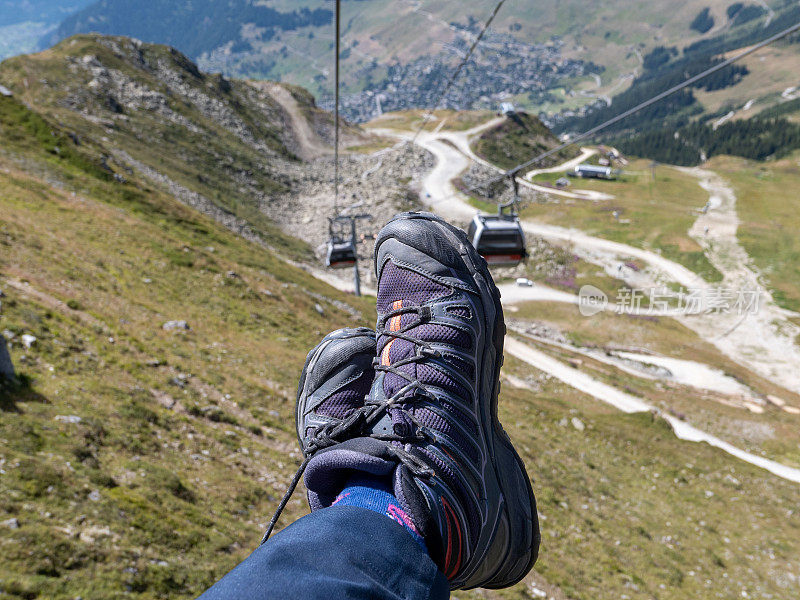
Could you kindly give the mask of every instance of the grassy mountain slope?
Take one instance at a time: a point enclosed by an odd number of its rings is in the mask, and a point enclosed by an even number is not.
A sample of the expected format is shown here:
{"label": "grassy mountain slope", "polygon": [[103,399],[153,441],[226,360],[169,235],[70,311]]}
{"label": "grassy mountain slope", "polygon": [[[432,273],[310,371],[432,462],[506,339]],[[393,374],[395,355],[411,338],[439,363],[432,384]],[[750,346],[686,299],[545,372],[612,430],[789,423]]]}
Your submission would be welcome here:
{"label": "grassy mountain slope", "polygon": [[[559,141],[538,117],[523,112],[519,112],[512,115],[497,127],[483,133],[473,144],[475,153],[484,159],[505,169],[509,169],[529,160],[537,155],[558,145]],[[577,156],[578,152],[577,148],[569,147],[547,159],[543,167],[558,164]]]}
{"label": "grassy mountain slope", "polygon": [[[332,328],[374,322],[373,303],[341,294],[282,259],[308,256],[308,248],[259,215],[293,185],[293,167],[301,168],[279,109],[244,83],[199,74],[177,53],[116,38],[79,37],[50,52],[0,64],[0,79],[16,92],[13,98],[0,97],[0,283],[3,293],[0,326],[23,382],[0,390],[0,598],[193,598],[250,552],[300,460],[293,428],[294,390],[306,351]],[[677,441],[662,421],[647,415],[623,415],[508,357],[504,373],[529,386],[524,390],[504,382],[500,416],[525,459],[537,491],[545,541],[536,573],[511,590],[458,592],[454,598],[522,599],[542,596],[579,600],[716,598],[796,596],[800,568],[800,488],[709,447]],[[280,523],[287,524],[307,511],[298,493]],[[185,319],[189,328],[164,329],[164,324]],[[26,334],[37,338],[25,347]]]}
{"label": "grassy mountain slope", "polygon": [[[14,528],[4,525],[0,537],[3,559],[1,598],[143,597],[194,597],[255,544],[261,527],[297,460],[292,421],[294,386],[306,352],[324,333],[337,326],[369,323],[369,302],[348,298],[279,259],[273,251],[236,235],[134,174],[123,183],[111,176],[86,137],[80,146],[71,145],[69,131],[23,107],[16,99],[0,98],[0,135],[4,141],[0,164],[0,285],[5,293],[0,328],[10,340],[13,358],[26,384],[19,390],[2,389],[0,520],[16,519]],[[186,320],[191,329],[167,331],[161,327],[169,320]],[[19,341],[25,333],[38,339],[29,350]],[[300,499],[295,500],[290,512],[300,513]]]}
{"label": "grassy mountain slope", "polygon": [[[3,529],[3,596],[11,598],[62,598],[87,597],[192,598],[249,552],[299,458],[292,429],[293,386],[305,351],[330,327],[369,322],[369,305],[343,296],[275,259],[269,251],[242,240],[138,180],[123,185],[97,176],[103,170],[88,156],[59,158],[45,145],[15,143],[0,159],[4,298],[3,327],[13,335],[12,354],[29,387],[4,396],[2,425],[2,520],[17,519],[18,529]],[[708,447],[677,442],[663,424],[647,415],[624,417],[509,359],[507,373],[529,380],[539,393],[504,387],[501,414],[537,482],[545,539],[538,571],[528,582],[504,593],[455,593],[456,598],[527,598],[534,588],[576,599],[713,597],[717,595],[792,593],[788,574],[797,572],[798,523],[792,511],[800,499],[799,489]],[[161,324],[173,318],[188,319],[191,331],[166,332]],[[120,196],[119,187],[142,188],[141,202],[134,205]],[[283,523],[304,513],[303,500],[296,496]],[[18,342],[24,332],[39,338],[29,351]],[[582,433],[570,424],[575,417],[587,427]]]}
{"label": "grassy mountain slope", "polygon": [[[203,73],[183,55],[168,47],[143,44],[124,38],[104,38],[90,35],[74,37],[43,53],[9,59],[0,65],[0,78],[23,102],[39,107],[64,126],[70,137],[68,146],[80,147],[87,141],[110,175],[126,179],[133,171],[145,174],[157,185],[180,195],[185,202],[216,214],[234,229],[245,230],[294,257],[308,256],[308,251],[293,239],[281,234],[268,218],[270,206],[286,194],[302,166],[297,154],[301,149],[290,123],[290,117],[265,89]],[[296,100],[313,117],[312,128],[323,138],[329,137],[333,121],[321,118],[309,95],[297,94]]]}

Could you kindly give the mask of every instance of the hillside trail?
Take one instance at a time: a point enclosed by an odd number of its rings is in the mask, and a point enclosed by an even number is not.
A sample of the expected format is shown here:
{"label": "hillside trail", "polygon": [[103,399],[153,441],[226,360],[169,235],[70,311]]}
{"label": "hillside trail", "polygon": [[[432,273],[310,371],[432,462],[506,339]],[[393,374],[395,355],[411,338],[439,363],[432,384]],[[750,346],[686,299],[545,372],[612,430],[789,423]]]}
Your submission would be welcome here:
{"label": "hillside trail", "polygon": [[598,150],[593,148],[583,147],[579,156],[562,164],[548,168],[534,169],[527,172],[524,176],[525,179],[531,180],[535,177],[542,174],[547,174],[567,171],[576,167],[592,157],[598,154]]}
{"label": "hillside trail", "polygon": [[[469,159],[446,141],[434,134],[420,133],[416,140],[417,145],[430,152],[435,157],[435,166],[422,180],[420,195],[424,204],[434,211],[447,216],[450,220],[464,224],[468,222],[475,214],[476,210],[464,202],[459,196],[452,182],[457,176],[468,168],[470,163]],[[414,138],[413,132],[398,131],[392,129],[374,128],[369,130],[374,134],[397,139],[410,143]]]}
{"label": "hillside trail", "polygon": [[[800,351],[790,338],[796,328],[766,295],[767,301],[760,303],[758,314],[741,318],[736,315],[708,311],[680,317],[681,322],[736,362],[794,392],[800,393],[800,371],[790,365],[796,365]],[[583,260],[602,267],[610,277],[622,280],[632,288],[643,290],[661,288],[671,283],[711,296],[724,292],[731,281],[738,280],[730,264],[737,264],[736,260],[720,269],[730,274],[727,281],[715,287],[684,266],[651,251],[589,235],[579,230],[541,223],[527,219],[521,222],[526,234],[570,245]],[[476,209],[467,203],[464,196],[454,188],[452,181],[469,167],[469,157],[460,150],[475,135],[491,124],[486,124],[464,132],[449,132],[445,140],[438,134],[420,134],[416,143],[433,154],[437,161],[435,168],[423,181],[422,200],[433,210],[452,220],[465,223],[476,213]],[[706,177],[700,182],[715,186],[710,205],[719,204],[716,195],[730,199],[730,195],[719,194],[719,178]],[[638,272],[624,267],[631,258],[641,260],[649,267]],[[727,244],[724,251],[712,252],[715,260],[724,253],[732,257],[732,246]],[[411,135],[386,130],[387,135],[409,139]],[[537,292],[531,291],[530,300],[536,300]],[[729,229],[726,239],[736,239]],[[522,300],[524,290],[515,294]]]}
{"label": "hillside trail", "polygon": [[568,190],[539,184],[534,181],[535,177],[542,174],[560,173],[565,174],[599,153],[596,148],[582,147],[579,156],[551,168],[534,169],[526,173],[521,180],[526,186],[540,193],[575,200],[598,202],[614,200],[614,195],[594,190],[582,189],[576,189]]}
{"label": "hillside trail", "polygon": [[[788,344],[789,335],[781,334],[780,328],[771,323],[771,318],[779,316],[779,323],[791,325],[782,314],[772,309],[769,301],[758,315],[735,321],[735,315],[726,315],[709,311],[680,317],[681,322],[736,362],[792,391],[800,393],[800,372],[790,364],[800,349]],[[696,290],[706,294],[714,294],[720,287],[711,285],[689,269],[655,252],[592,236],[578,230],[524,220],[522,224],[526,234],[569,244],[582,259],[604,268],[610,276],[622,280],[634,289],[655,289],[674,282],[689,290]],[[466,223],[477,212],[454,187],[452,181],[469,167],[468,155],[460,150],[474,135],[491,126],[491,122],[464,132],[449,132],[444,140],[440,134],[420,134],[415,142],[436,157],[436,166],[423,181],[422,200],[432,210],[455,222]],[[520,301],[540,299],[542,294],[534,288],[528,288],[529,297],[525,297],[525,289],[514,294]],[[644,262],[649,268],[637,272],[623,267],[631,257]],[[386,130],[379,133],[401,139],[411,139],[411,133]]]}
{"label": "hillside trail", "polygon": [[560,331],[554,332],[531,329],[526,321],[516,321],[512,320],[507,322],[509,329],[532,341],[565,351],[571,355],[576,354],[613,367],[618,370],[641,379],[673,383],[693,388],[705,392],[715,392],[726,397],[721,402],[727,405],[747,409],[760,414],[764,411],[756,402],[756,395],[750,388],[718,369],[693,361],[662,356],[646,350],[626,350],[607,347],[583,346],[560,336]]}
{"label": "hillside trail", "polygon": [[506,337],[505,352],[531,366],[547,373],[571,387],[612,406],[625,413],[654,412],[667,421],[678,439],[691,442],[705,442],[743,461],[766,470],[781,478],[800,484],[800,470],[753,454],[736,447],[671,415],[660,413],[655,407],[640,399],[595,379],[586,373],[567,365],[543,352],[528,345],[513,337]]}
{"label": "hillside trail", "polygon": [[745,290],[759,297],[757,309],[742,316],[736,314],[720,315],[713,321],[691,317],[685,319],[687,323],[692,322],[692,328],[704,337],[713,339],[715,345],[733,359],[772,380],[795,391],[800,390],[800,347],[794,342],[800,335],[800,328],[789,319],[798,315],[777,305],[772,296],[762,283],[760,275],[745,250],[738,241],[737,233],[740,222],[736,209],[737,197],[729,185],[718,174],[699,168],[685,168],[681,171],[699,179],[699,183],[710,195],[708,205],[689,231],[689,235],[700,244],[709,260],[723,276],[723,281],[716,287],[726,292],[732,290]]}
{"label": "hillside trail", "polygon": [[3,283],[17,292],[38,302],[47,308],[55,310],[64,315],[66,315],[86,325],[94,328],[105,333],[110,331],[106,324],[84,311],[78,311],[71,309],[63,302],[52,295],[35,286],[26,279],[31,275],[15,269],[10,272],[6,272]]}
{"label": "hillside trail", "polygon": [[[523,285],[510,283],[498,283],[497,286],[501,293],[503,305],[514,305],[526,302],[551,302],[581,306],[581,297],[573,293],[560,290],[538,283],[531,285]],[[602,308],[603,312],[623,315],[645,317],[658,317],[675,318],[684,314],[685,310],[678,308],[663,308],[648,305],[642,306],[609,304]]]}
{"label": "hillside trail", "polygon": [[308,161],[331,154],[332,150],[319,136],[312,128],[307,117],[303,113],[299,104],[287,89],[277,83],[264,81],[252,81],[251,85],[268,94],[279,104],[286,114],[290,121],[290,127],[299,146],[301,158]]}
{"label": "hillside trail", "polygon": [[[575,200],[587,200],[595,202],[613,200],[613,195],[591,190],[574,190],[570,191],[541,185],[532,181],[534,176],[545,173],[565,172],[574,168],[598,153],[597,149],[589,148],[582,148],[579,156],[564,163],[548,169],[533,170],[526,174],[520,181],[526,187],[540,193],[544,193]],[[466,131],[446,131],[422,132],[418,138],[427,138],[427,143],[434,145],[441,141],[447,142],[456,149],[468,159],[489,169],[502,172],[497,166],[477,155],[472,148],[472,143],[475,138],[482,133],[505,122],[506,117],[498,117]],[[441,190],[445,187],[441,179],[447,173],[438,173],[433,184]],[[455,157],[445,149],[444,154],[449,154],[448,158],[451,162]],[[468,163],[462,170],[468,168]]]}

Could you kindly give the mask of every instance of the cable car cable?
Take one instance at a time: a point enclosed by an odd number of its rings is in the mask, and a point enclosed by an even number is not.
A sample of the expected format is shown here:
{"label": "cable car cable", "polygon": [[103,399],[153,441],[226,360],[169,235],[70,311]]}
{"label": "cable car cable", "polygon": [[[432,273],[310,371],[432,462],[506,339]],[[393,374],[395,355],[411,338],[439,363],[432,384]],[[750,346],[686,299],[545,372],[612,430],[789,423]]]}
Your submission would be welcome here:
{"label": "cable car cable", "polygon": [[735,63],[765,47],[770,45],[800,30],[800,21],[794,25],[774,35],[730,58],[700,73],[603,123],[550,150],[543,153],[528,161],[508,170],[501,175],[487,182],[476,184],[464,191],[468,193],[483,187],[490,186],[502,180],[509,175],[517,176],[519,172],[547,158],[576,143],[586,139],[640,111],[722,69]]}
{"label": "cable car cable", "polygon": [[[486,32],[496,17],[506,0],[500,0],[496,6],[477,37],[461,62],[448,81],[444,89],[428,113],[433,114],[452,87],[462,71],[472,56]],[[416,132],[412,140],[412,144],[415,143],[418,137],[424,128],[427,120],[427,115],[426,115]]]}
{"label": "cable car cable", "polygon": [[339,210],[339,186],[340,172],[339,157],[340,135],[340,55],[341,33],[341,0],[336,0],[335,5],[335,102],[334,116],[335,118],[334,165],[334,211],[338,216]]}

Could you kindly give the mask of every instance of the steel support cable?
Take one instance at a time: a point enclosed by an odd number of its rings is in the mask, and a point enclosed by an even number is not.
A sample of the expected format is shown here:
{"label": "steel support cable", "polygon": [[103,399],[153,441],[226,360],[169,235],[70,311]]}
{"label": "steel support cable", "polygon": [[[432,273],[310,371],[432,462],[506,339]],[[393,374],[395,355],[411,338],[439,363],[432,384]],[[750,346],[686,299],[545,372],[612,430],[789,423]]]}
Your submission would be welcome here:
{"label": "steel support cable", "polygon": [[530,160],[506,171],[501,175],[483,183],[476,184],[464,191],[469,193],[483,187],[488,187],[510,176],[516,176],[523,170],[549,157],[574,144],[584,140],[642,110],[684,89],[718,71],[737,62],[750,55],[800,30],[800,22],[776,34],[724,61],[692,77],[677,85],[630,109],[558,146],[537,156]]}
{"label": "steel support cable", "polygon": [[335,139],[334,144],[334,181],[335,194],[334,203],[334,211],[338,217],[339,211],[340,181],[339,149],[340,147],[340,58],[341,36],[341,0],[336,0],[335,4],[335,104],[334,115],[335,119],[334,134]]}
{"label": "steel support cable", "polygon": [[451,76],[442,92],[435,103],[423,119],[411,142],[415,143],[419,135],[424,128],[427,120],[427,116],[434,113],[448,93],[477,48],[482,39],[496,17],[506,0],[500,0],[487,20],[479,34],[457,68]]}

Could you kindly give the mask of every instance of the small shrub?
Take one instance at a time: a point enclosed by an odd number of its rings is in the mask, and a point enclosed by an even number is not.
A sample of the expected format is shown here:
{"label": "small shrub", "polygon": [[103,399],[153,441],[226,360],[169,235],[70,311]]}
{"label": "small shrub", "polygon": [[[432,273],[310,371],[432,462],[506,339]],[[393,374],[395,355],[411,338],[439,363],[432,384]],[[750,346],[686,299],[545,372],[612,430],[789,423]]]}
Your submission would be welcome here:
{"label": "small shrub", "polygon": [[207,418],[213,422],[220,423],[224,423],[234,425],[238,425],[239,423],[237,419],[233,416],[227,413],[220,409],[214,409],[207,412]]}
{"label": "small shrub", "polygon": [[16,471],[18,476],[23,482],[22,488],[31,496],[36,497],[40,497],[47,493],[48,489],[60,487],[63,483],[63,479],[60,473],[50,465],[30,458],[22,461]]}
{"label": "small shrub", "polygon": [[158,424],[159,420],[158,415],[153,411],[139,402],[134,401],[121,408],[120,413],[122,417],[131,419],[140,423]]}
{"label": "small shrub", "polygon": [[39,431],[36,430],[33,425],[25,423],[14,430],[9,432],[9,447],[28,455],[32,455],[40,451],[44,448],[45,442],[44,438]]}
{"label": "small shrub", "polygon": [[712,29],[715,23],[714,17],[710,14],[710,8],[706,7],[697,15],[690,25],[691,29],[703,34]]}
{"label": "small shrub", "polygon": [[153,479],[158,482],[160,486],[176,497],[187,502],[193,503],[196,499],[194,492],[184,484],[177,474],[167,469],[154,465],[150,465],[146,468],[152,475]]}
{"label": "small shrub", "polygon": [[167,250],[166,256],[170,263],[175,266],[190,268],[194,266],[194,259],[190,252],[185,252],[182,250]]}
{"label": "small shrub", "polygon": [[239,425],[239,421],[235,417],[216,407],[211,406],[202,408],[194,404],[187,409],[188,414],[195,417],[204,418],[216,423],[224,423],[234,425]]}
{"label": "small shrub", "polygon": [[81,445],[73,448],[72,453],[80,463],[92,469],[97,469],[99,466],[99,462],[95,454],[91,448],[87,446]]}
{"label": "small shrub", "polygon": [[39,588],[41,582],[36,583],[29,581],[24,582],[4,579],[3,584],[3,591],[12,598],[20,598],[26,600],[34,600],[40,596],[40,592]]}
{"label": "small shrub", "polygon": [[148,597],[157,597],[162,598],[173,597],[177,594],[187,595],[189,591],[187,577],[178,567],[170,565],[166,566],[150,565],[133,574],[128,584],[131,591],[144,594]]}
{"label": "small shrub", "polygon": [[97,486],[109,489],[112,489],[118,487],[118,483],[109,475],[98,470],[93,470],[89,475],[90,481]]}

